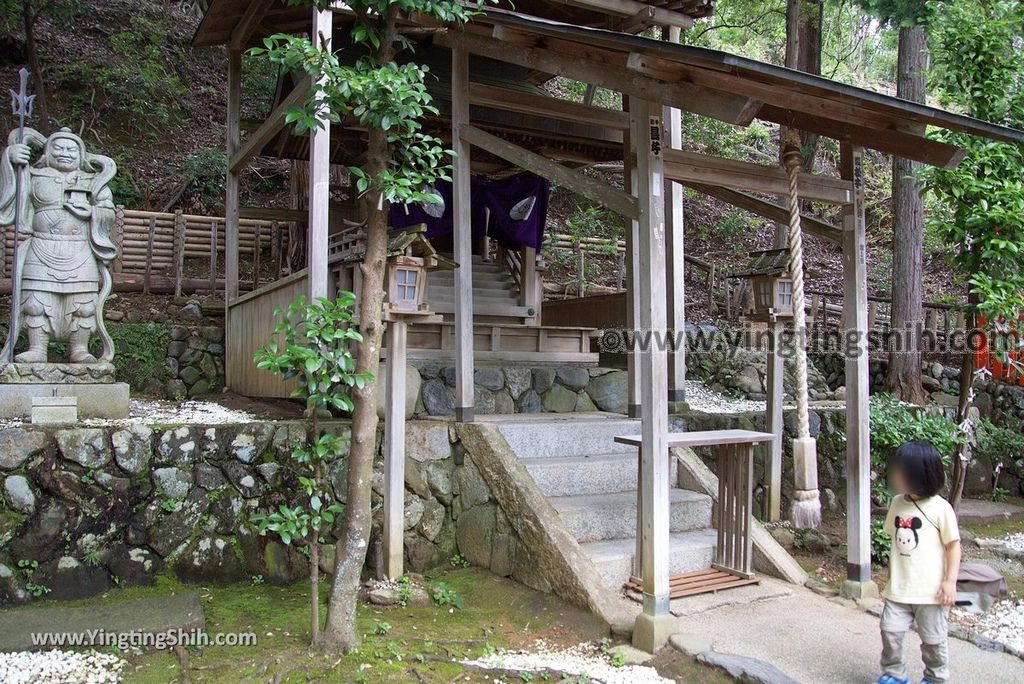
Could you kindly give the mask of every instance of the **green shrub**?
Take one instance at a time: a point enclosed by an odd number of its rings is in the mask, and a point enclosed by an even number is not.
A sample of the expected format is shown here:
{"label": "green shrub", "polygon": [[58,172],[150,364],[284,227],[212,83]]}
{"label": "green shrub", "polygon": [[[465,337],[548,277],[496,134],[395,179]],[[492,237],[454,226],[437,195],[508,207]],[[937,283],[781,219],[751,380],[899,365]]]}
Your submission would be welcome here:
{"label": "green shrub", "polygon": [[908,441],[923,440],[930,442],[943,457],[944,462],[948,464],[962,438],[962,434],[954,421],[942,415],[915,410],[888,394],[880,394],[872,397],[870,405],[871,454],[875,498],[882,503],[887,503],[890,497],[886,489],[885,477],[888,461],[897,448]]}
{"label": "green shrub", "polygon": [[[169,338],[167,329],[161,325],[123,323],[108,325],[108,330],[114,343],[115,351],[114,363],[117,369],[118,380],[129,384],[132,390],[138,391],[143,389],[150,378],[161,380],[166,379],[166,361]],[[93,345],[98,349],[98,339],[94,338]]]}

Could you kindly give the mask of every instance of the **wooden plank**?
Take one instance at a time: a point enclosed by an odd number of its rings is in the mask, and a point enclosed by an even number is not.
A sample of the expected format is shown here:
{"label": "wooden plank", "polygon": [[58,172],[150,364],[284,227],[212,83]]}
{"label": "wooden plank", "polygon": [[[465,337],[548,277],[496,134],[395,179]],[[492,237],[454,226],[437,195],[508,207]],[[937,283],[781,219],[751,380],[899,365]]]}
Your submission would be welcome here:
{"label": "wooden plank", "polygon": [[[697,183],[739,190],[758,192],[783,196],[788,195],[788,174],[782,167],[756,164],[679,150],[668,150],[665,154],[665,172],[667,177],[683,183]],[[833,204],[845,204],[852,201],[852,184],[848,181],[811,174],[801,173],[798,182],[798,190],[802,199]]]}
{"label": "wooden plank", "polygon": [[[211,294],[215,294],[217,282],[217,250],[218,234],[217,223],[213,222],[211,225],[210,239],[209,260],[209,285]],[[225,279],[226,288],[230,285]],[[225,299],[230,302],[232,300],[227,298]]]}
{"label": "wooden plank", "polygon": [[472,144],[520,167],[564,186],[590,199],[627,218],[635,218],[638,212],[636,199],[621,191],[614,188],[599,180],[579,173],[562,165],[470,125],[462,125],[459,129],[459,137],[465,142]]}
{"label": "wooden plank", "polygon": [[[667,457],[667,355],[665,349],[653,344],[640,352],[640,400],[644,408],[641,419],[642,447],[641,459],[643,476],[637,487],[643,490],[642,509],[637,511],[642,520],[642,554],[644,613],[655,616],[667,615],[669,610],[669,570],[668,543],[670,531],[670,463]],[[665,252],[665,218],[663,172],[663,126],[660,107],[654,108],[645,100],[631,103],[631,133],[637,160],[636,181],[637,195],[640,205],[638,250],[641,256],[639,283],[642,303],[638,317],[639,329],[663,334],[667,327]]]}
{"label": "wooden plank", "polygon": [[[226,178],[225,205],[225,300],[230,302],[239,295],[239,199],[240,177],[237,169],[229,169]],[[234,46],[228,53],[227,119],[226,126],[226,155],[229,160],[233,157],[239,146],[239,129],[241,98],[241,50]],[[213,257],[215,258],[216,237],[212,242],[214,246]],[[215,276],[215,268],[213,272],[211,278]],[[252,5],[262,4],[258,2]]]}
{"label": "wooden plank", "polygon": [[[774,437],[771,433],[737,429],[698,431],[675,433],[668,433],[667,438],[667,448],[687,447],[691,448],[732,444],[756,444],[769,441]],[[642,442],[642,435],[615,436],[614,441],[618,443],[639,446]]]}
{"label": "wooden plank", "polygon": [[620,130],[625,130],[628,126],[628,116],[623,112],[600,107],[591,106],[527,92],[478,83],[470,83],[470,104],[508,111],[539,116],[547,118]]}
{"label": "wooden plank", "polygon": [[181,297],[181,292],[184,266],[185,250],[185,222],[180,211],[175,215],[175,254],[174,258],[175,278],[174,292],[176,297]]}
{"label": "wooden plank", "polygon": [[[308,267],[309,299],[314,300],[321,297],[330,298],[328,257],[330,186],[330,151],[331,123],[325,118],[320,118],[321,126],[310,132],[308,205],[309,203],[307,261]],[[312,29],[316,40],[331,44],[333,27],[332,23],[333,13],[329,11],[318,11],[314,9],[312,15]]]}
{"label": "wooden plank", "polygon": [[242,143],[229,157],[229,169],[233,172],[239,173],[252,159],[259,155],[262,150],[286,125],[286,115],[291,108],[303,104],[310,93],[310,81],[308,76],[290,92],[256,130],[249,134]]}
{"label": "wooden plank", "polygon": [[471,149],[463,135],[469,123],[469,53],[460,45],[452,50],[452,142],[455,155],[452,178],[453,186],[454,248],[455,261],[459,264],[455,271],[455,312],[456,419],[462,422],[471,422],[474,417],[474,397],[473,270],[471,208]]}
{"label": "wooden plank", "polygon": [[[673,342],[677,342],[669,352],[669,401],[686,401],[686,352],[685,335],[686,325],[685,302],[685,274],[686,270],[685,253],[684,189],[682,185],[666,178],[665,183],[666,211],[667,269],[667,303],[669,314],[669,326],[673,335]],[[681,109],[674,107],[664,107],[663,114],[665,129],[665,139],[668,149],[682,150],[683,137]],[[680,28],[667,26],[662,33],[667,42],[678,43],[680,39]]]}
{"label": "wooden plank", "polygon": [[847,346],[853,339],[855,346],[846,357],[847,453],[847,506],[848,554],[847,579],[856,582],[870,582],[871,573],[870,516],[871,510],[869,402],[868,313],[866,249],[866,226],[864,200],[863,155],[862,149],[842,145],[842,174],[853,181],[855,192],[854,204],[847,207],[843,217],[844,239],[843,245],[844,325],[847,336]]}
{"label": "wooden plank", "polygon": [[398,580],[404,573],[404,504],[405,482],[405,431],[407,335],[408,324],[400,318],[394,318],[387,323],[387,346],[389,353],[386,370],[384,457],[385,461],[383,545],[384,555],[384,574],[387,579]]}
{"label": "wooden plank", "polygon": [[[696,183],[685,183],[696,190],[737,207],[774,221],[788,223],[788,209],[783,205],[758,198],[743,192],[722,187]],[[804,233],[821,238],[838,245],[842,243],[842,233],[841,229],[813,216],[801,214],[801,226]]]}
{"label": "wooden plank", "polygon": [[[457,38],[469,52],[494,59],[555,75],[559,75],[645,99],[658,100],[684,110],[743,126],[749,125],[760,109],[761,101],[711,91],[686,84],[669,83],[633,72],[625,67],[603,63],[562,51],[517,45],[501,38],[502,26],[494,27],[498,37],[489,38],[466,33]],[[456,38],[447,34],[435,36],[435,44],[451,47]]]}

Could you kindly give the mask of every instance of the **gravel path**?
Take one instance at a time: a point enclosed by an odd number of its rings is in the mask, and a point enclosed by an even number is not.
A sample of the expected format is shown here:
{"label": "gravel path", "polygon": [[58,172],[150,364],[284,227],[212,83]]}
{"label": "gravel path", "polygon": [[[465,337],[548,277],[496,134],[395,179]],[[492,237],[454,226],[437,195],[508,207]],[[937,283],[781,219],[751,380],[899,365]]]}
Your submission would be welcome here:
{"label": "gravel path", "polygon": [[121,673],[127,663],[116,656],[105,654],[53,650],[55,651],[0,653],[0,682],[7,684],[115,684],[121,681]]}
{"label": "gravel path", "polygon": [[672,680],[660,676],[654,668],[636,665],[624,665],[617,667],[592,643],[583,643],[569,648],[551,649],[542,641],[538,641],[533,649],[528,651],[499,651],[495,654],[471,661],[462,661],[466,665],[488,669],[499,669],[530,673],[549,670],[576,676],[585,675],[596,684],[673,684]]}
{"label": "gravel path", "polygon": [[686,380],[686,400],[692,410],[710,413],[729,413],[762,412],[766,411],[766,402],[753,400],[729,398],[709,388],[702,381]]}

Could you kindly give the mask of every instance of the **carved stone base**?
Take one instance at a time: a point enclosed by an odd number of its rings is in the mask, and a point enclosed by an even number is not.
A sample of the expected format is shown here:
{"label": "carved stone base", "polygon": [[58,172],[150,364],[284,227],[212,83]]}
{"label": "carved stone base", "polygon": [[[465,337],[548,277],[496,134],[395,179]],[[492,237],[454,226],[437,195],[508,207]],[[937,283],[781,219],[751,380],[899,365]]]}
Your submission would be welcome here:
{"label": "carved stone base", "polygon": [[23,383],[97,384],[109,384],[115,382],[115,366],[111,363],[80,364],[48,363],[11,363],[0,365],[0,383],[19,384]]}
{"label": "carved stone base", "polygon": [[0,384],[0,419],[18,419],[27,421],[31,420],[33,398],[44,397],[75,397],[77,401],[79,419],[97,418],[102,419],[114,419],[127,418],[129,413],[129,387],[127,383],[72,382],[58,383],[50,383],[21,381],[13,383],[8,382]]}

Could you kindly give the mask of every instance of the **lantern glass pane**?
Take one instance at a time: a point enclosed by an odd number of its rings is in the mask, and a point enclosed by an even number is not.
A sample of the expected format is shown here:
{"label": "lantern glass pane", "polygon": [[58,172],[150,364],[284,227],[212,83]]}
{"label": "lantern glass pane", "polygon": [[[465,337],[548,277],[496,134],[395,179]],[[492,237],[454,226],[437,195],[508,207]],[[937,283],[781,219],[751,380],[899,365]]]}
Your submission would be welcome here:
{"label": "lantern glass pane", "polygon": [[418,274],[415,269],[402,268],[398,268],[396,272],[396,290],[395,294],[396,298],[395,304],[414,305],[417,301],[417,286]]}
{"label": "lantern glass pane", "polygon": [[779,308],[787,309],[792,308],[793,302],[793,285],[791,281],[780,280],[778,283],[778,304]]}

